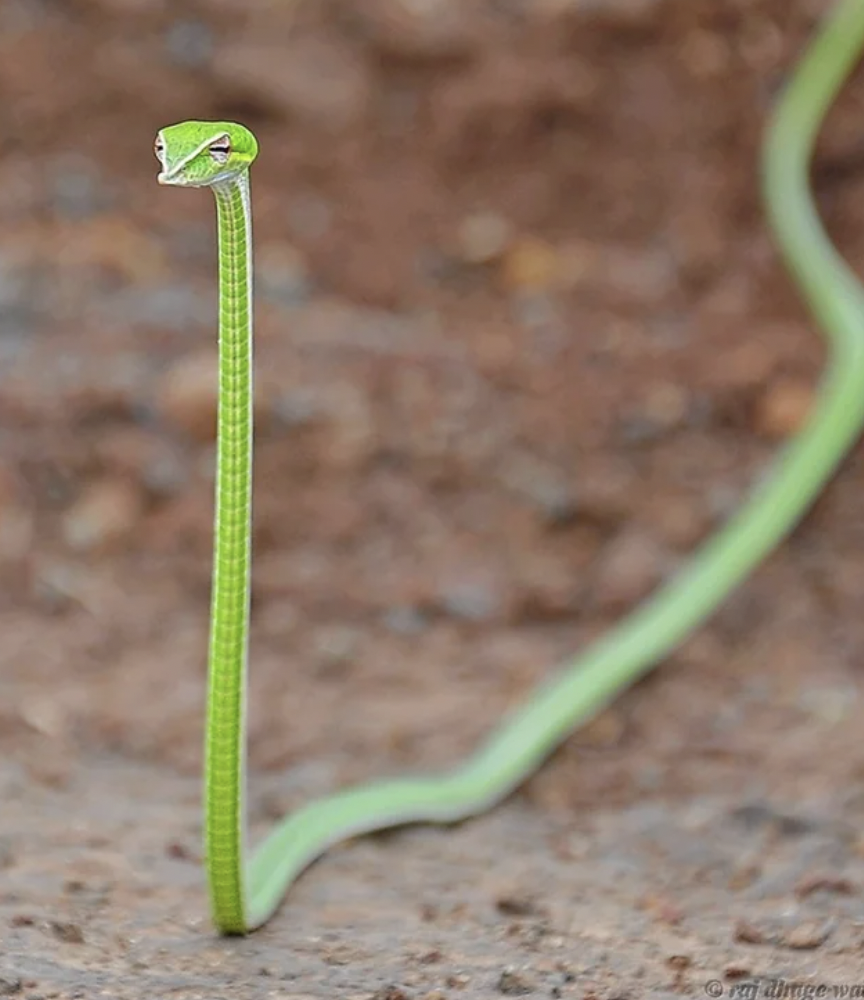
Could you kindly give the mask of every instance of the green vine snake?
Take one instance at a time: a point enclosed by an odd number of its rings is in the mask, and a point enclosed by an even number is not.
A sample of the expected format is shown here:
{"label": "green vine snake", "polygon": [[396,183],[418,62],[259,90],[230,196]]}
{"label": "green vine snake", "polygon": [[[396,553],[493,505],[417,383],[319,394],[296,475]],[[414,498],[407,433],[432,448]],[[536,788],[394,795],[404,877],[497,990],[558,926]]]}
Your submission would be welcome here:
{"label": "green vine snake", "polygon": [[247,645],[249,617],[252,442],[252,252],[249,168],[257,154],[257,141],[245,127],[232,123],[190,121],[162,128],[155,143],[162,185],[212,188],[217,206],[219,278],[219,382],[215,536],[209,653],[205,764],[205,849],[213,922],[222,934],[245,934],[270,919],[297,874],[335,843],[360,834],[414,822],[454,822],[486,811],[511,793],[573,731],[654,666],[700,624],[795,526],[860,432],[864,418],[864,291],[825,235],[814,207],[807,179],[814,140],[826,112],[856,60],[864,40],[864,0],[841,0],[826,20],[789,82],[768,131],[762,167],[768,216],[788,266],[823,331],[831,352],[809,423],[786,445],[742,509],[701,548],[683,570],[621,623],[528,696],[466,761],[444,775],[379,781],[343,791],[303,807],[277,825],[247,860],[245,806]]}

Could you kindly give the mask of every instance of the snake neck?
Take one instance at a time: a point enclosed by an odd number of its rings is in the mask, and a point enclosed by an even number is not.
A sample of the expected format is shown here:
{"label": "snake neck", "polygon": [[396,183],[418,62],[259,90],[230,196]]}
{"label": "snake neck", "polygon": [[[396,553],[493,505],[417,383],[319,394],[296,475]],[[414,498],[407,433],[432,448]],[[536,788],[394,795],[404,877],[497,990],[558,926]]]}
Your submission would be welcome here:
{"label": "snake neck", "polygon": [[208,679],[209,684],[207,740],[205,758],[206,848],[212,906],[216,922],[223,932],[243,933],[247,928],[244,864],[245,850],[245,768],[246,690],[251,548],[252,429],[252,284],[250,195],[248,173],[226,184],[213,187],[217,208],[219,257],[219,387],[214,551]]}
{"label": "snake neck", "polygon": [[[241,353],[251,361],[252,321],[252,246],[250,180],[247,172],[228,182],[213,186],[217,209],[219,260],[219,326],[220,350],[228,347],[235,353],[227,360],[239,362]],[[222,379],[238,371],[239,366],[220,364],[220,389]],[[220,357],[220,363],[226,360],[223,353]]]}

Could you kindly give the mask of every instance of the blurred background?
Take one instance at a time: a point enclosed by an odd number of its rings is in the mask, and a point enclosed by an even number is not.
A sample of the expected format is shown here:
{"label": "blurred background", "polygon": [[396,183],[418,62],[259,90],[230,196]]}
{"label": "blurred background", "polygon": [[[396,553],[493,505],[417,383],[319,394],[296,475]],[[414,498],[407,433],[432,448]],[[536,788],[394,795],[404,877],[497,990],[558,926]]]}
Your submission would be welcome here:
{"label": "blurred background", "polygon": [[[214,208],[208,192],[159,189],[151,143],[159,127],[188,118],[240,120],[256,132],[262,150],[253,171],[258,379],[252,673],[252,763],[261,770],[291,768],[298,797],[381,772],[453,761],[553,666],[632,608],[737,508],[754,478],[807,415],[824,355],[818,335],[777,260],[761,214],[757,157],[762,127],[784,77],[826,3],[809,0],[114,0],[3,0],[0,24],[0,748],[37,783],[60,788],[107,755],[196,775],[200,757],[210,560],[216,353]],[[808,789],[848,789],[863,765],[852,719],[860,710],[864,525],[859,451],[787,546],[662,670],[571,742],[528,788],[529,800],[559,815],[706,789],[804,796]],[[860,74],[829,119],[814,175],[821,211],[852,264],[864,264],[862,81]]]}

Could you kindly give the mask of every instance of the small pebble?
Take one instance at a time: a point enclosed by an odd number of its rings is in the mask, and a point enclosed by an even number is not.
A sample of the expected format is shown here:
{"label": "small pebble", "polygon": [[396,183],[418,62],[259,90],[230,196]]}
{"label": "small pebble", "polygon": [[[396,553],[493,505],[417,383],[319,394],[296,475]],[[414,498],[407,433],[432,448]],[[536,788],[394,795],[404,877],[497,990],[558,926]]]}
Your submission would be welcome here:
{"label": "small pebble", "polygon": [[50,926],[52,934],[59,940],[65,943],[79,944],[83,944],[85,939],[83,931],[80,925],[74,922],[62,921],[51,921]]}
{"label": "small pebble", "polygon": [[471,264],[484,264],[503,256],[512,235],[512,228],[504,217],[493,212],[482,212],[471,215],[464,219],[459,229],[458,238],[460,254],[463,260]]}
{"label": "small pebble", "polygon": [[273,241],[262,245],[256,250],[256,286],[262,297],[286,308],[296,308],[304,304],[309,298],[311,286],[307,265],[303,255],[294,247],[283,241]]}
{"label": "small pebble", "polygon": [[488,622],[500,616],[503,603],[501,597],[492,586],[478,582],[470,582],[466,580],[445,587],[441,594],[441,603],[446,612],[456,618],[472,622]]}
{"label": "small pebble", "polygon": [[360,468],[372,459],[379,445],[380,438],[372,402],[364,393],[345,387],[333,399],[323,419],[325,430],[321,458],[329,467],[346,471]]}
{"label": "small pebble", "polygon": [[745,920],[740,920],[736,922],[733,933],[733,939],[736,943],[740,943],[757,945],[766,943],[767,938],[763,931],[751,923]]}
{"label": "small pebble", "polygon": [[372,995],[371,1000],[411,1000],[409,994],[399,987],[394,985],[390,985],[378,990]]}
{"label": "small pebble", "polygon": [[190,849],[188,845],[176,840],[168,842],[165,846],[165,850],[166,856],[174,860],[191,861],[197,860],[195,852]]}
{"label": "small pebble", "polygon": [[559,254],[554,247],[539,238],[523,237],[512,244],[503,259],[502,266],[502,276],[505,286],[509,291],[522,294],[547,291],[559,280],[561,269]]}
{"label": "small pebble", "polygon": [[500,478],[505,486],[528,501],[551,527],[559,526],[569,523],[577,512],[579,506],[571,486],[558,470],[532,455],[514,452],[502,467]]}
{"label": "small pebble", "polygon": [[413,636],[425,631],[428,626],[428,621],[421,611],[415,608],[405,606],[389,608],[384,614],[383,623],[388,630],[399,635]]}
{"label": "small pebble", "polygon": [[666,961],[666,965],[670,968],[678,972],[686,970],[692,966],[692,960],[689,955],[681,954],[675,954],[667,957]]}
{"label": "small pebble", "polygon": [[651,537],[635,528],[624,531],[606,545],[598,560],[590,589],[595,607],[602,612],[620,612],[647,595],[663,576],[666,560],[664,553]]}
{"label": "small pebble", "polygon": [[574,746],[596,749],[606,749],[619,745],[623,738],[627,727],[625,714],[614,708],[610,708],[591,720],[573,736]]}
{"label": "small pebble", "polygon": [[795,893],[799,900],[815,893],[829,893],[843,895],[853,895],[856,890],[852,882],[843,876],[825,875],[812,875],[801,880],[795,887]]}
{"label": "small pebble", "polygon": [[735,980],[752,977],[752,969],[748,966],[736,963],[727,965],[724,969],[724,975],[726,979]]}
{"label": "small pebble", "polygon": [[359,630],[350,626],[331,625],[321,627],[317,632],[314,639],[315,657],[320,672],[324,675],[341,677],[343,670],[355,658],[361,636]]}
{"label": "small pebble", "polygon": [[655,502],[650,502],[646,507],[646,514],[660,541],[677,550],[689,550],[710,530],[711,520],[706,511],[700,507],[699,503],[682,496],[660,498]]}
{"label": "small pebble", "polygon": [[759,433],[772,440],[782,440],[790,437],[800,430],[812,410],[815,394],[814,387],[809,383],[799,379],[784,379],[775,383],[761,399],[756,414],[756,428]]}
{"label": "small pebble", "polygon": [[497,988],[499,993],[506,996],[526,996],[536,992],[537,987],[535,982],[524,973],[510,969],[502,971],[497,983]]}
{"label": "small pebble", "polygon": [[94,484],[88,488],[63,518],[63,533],[68,546],[77,551],[87,551],[108,545],[130,535],[137,525],[143,512],[143,502],[140,492],[131,482],[117,479]]}
{"label": "small pebble", "polygon": [[503,915],[514,917],[537,916],[541,911],[536,899],[528,895],[514,894],[500,897],[495,902],[496,909]]}
{"label": "small pebble", "polygon": [[796,950],[811,950],[820,947],[830,936],[834,928],[834,921],[805,921],[792,928],[783,934],[780,942],[790,948]]}
{"label": "small pebble", "polygon": [[218,390],[218,360],[215,348],[183,357],[176,361],[163,377],[156,391],[156,407],[161,416],[176,429],[199,442],[208,442],[215,439]]}
{"label": "small pebble", "polygon": [[54,208],[57,214],[70,219],[79,220],[86,218],[104,206],[105,193],[111,186],[105,184],[100,176],[95,163],[86,157],[75,154],[69,154],[58,158],[55,164],[53,183],[53,198]]}
{"label": "small pebble", "polygon": [[[661,894],[649,893],[640,900],[642,906],[657,922],[671,926],[677,926],[682,922],[685,916],[685,910],[671,898]],[[679,968],[676,963],[688,961],[686,956],[675,955],[670,957],[668,964],[673,968]],[[688,966],[684,963],[680,967],[679,972]]]}
{"label": "small pebble", "polygon": [[647,392],[641,410],[644,417],[660,428],[667,430],[680,426],[686,422],[689,408],[689,396],[686,390],[681,387],[670,382],[662,382],[652,385]]}
{"label": "small pebble", "polygon": [[601,459],[592,463],[587,471],[577,477],[575,501],[577,515],[606,528],[630,520],[637,505],[641,503],[638,485],[632,472],[625,463],[613,460]]}

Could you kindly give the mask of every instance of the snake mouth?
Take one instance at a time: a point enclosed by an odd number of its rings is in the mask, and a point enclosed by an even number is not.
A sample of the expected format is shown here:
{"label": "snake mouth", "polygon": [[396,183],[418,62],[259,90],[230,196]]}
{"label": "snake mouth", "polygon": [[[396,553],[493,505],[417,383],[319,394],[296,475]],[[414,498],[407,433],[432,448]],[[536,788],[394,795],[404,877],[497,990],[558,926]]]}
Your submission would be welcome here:
{"label": "snake mouth", "polygon": [[157,182],[163,186],[174,186],[198,188],[212,187],[226,184],[238,175],[232,171],[226,171],[214,176],[200,179],[191,178],[181,170],[162,171],[157,174]]}
{"label": "snake mouth", "polygon": [[160,185],[167,186],[199,186],[190,181],[188,177],[180,171],[169,172],[167,171],[161,171],[157,176],[157,181]]}
{"label": "snake mouth", "polygon": [[183,184],[183,182],[177,174],[171,174],[164,171],[158,173],[157,177],[157,181],[160,185],[167,186],[179,186]]}

